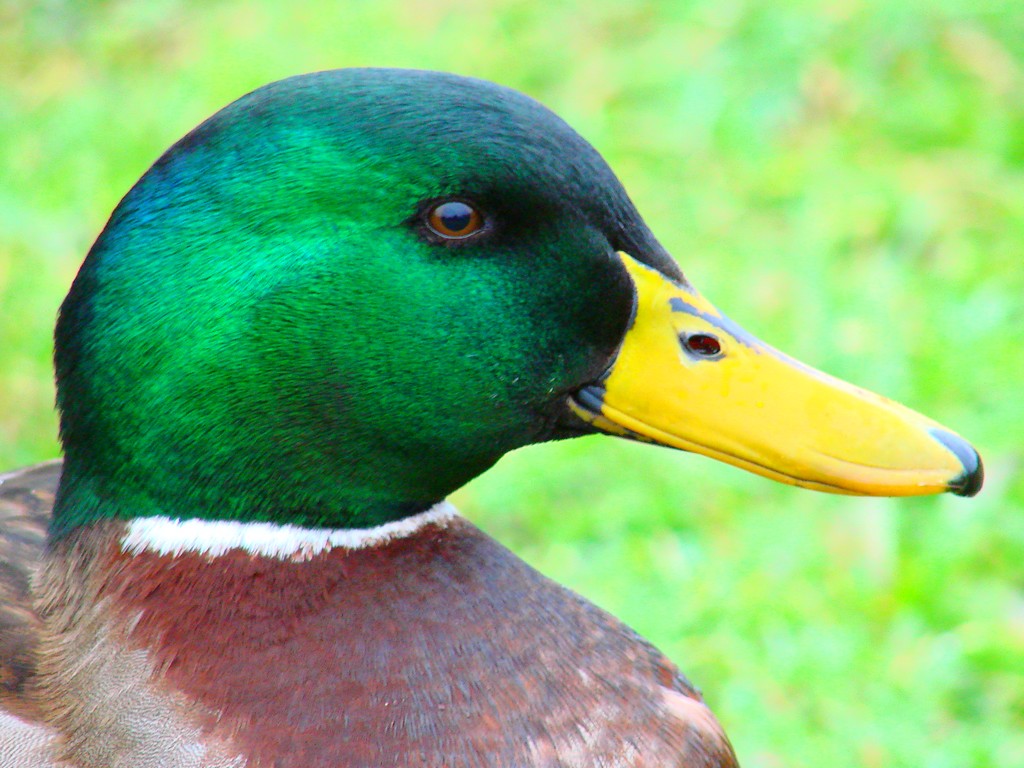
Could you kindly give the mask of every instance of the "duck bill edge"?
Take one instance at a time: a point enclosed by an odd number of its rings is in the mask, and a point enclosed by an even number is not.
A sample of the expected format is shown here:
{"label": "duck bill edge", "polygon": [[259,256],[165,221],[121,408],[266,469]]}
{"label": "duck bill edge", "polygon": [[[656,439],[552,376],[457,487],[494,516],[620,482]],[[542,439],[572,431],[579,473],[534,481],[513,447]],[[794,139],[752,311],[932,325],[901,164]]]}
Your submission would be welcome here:
{"label": "duck bill edge", "polygon": [[763,343],[727,318],[691,287],[679,285],[626,254],[619,254],[636,288],[635,317],[611,366],[600,380],[577,391],[569,400],[570,409],[595,430],[702,454],[780,482],[832,493],[886,496],[923,495],[950,491],[959,495],[974,495],[981,487],[984,472],[977,452],[962,437],[904,406],[806,366]]}

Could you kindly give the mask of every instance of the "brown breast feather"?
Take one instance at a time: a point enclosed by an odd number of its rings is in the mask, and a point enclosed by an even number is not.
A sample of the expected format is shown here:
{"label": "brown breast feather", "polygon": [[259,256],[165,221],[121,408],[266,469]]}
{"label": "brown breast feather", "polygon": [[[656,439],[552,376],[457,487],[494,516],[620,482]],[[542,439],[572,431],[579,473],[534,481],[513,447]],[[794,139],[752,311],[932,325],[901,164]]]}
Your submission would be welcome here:
{"label": "brown breast feather", "polygon": [[254,766],[559,766],[733,766],[733,754],[719,726],[691,686],[660,653],[617,620],[571,592],[546,579],[466,521],[459,520],[444,528],[432,526],[412,537],[369,550],[335,550],[301,563],[254,557],[237,550],[213,561],[196,554],[171,558],[150,553],[123,559],[109,585],[126,616],[139,616],[131,639],[152,651],[170,684],[215,715],[203,726],[237,745]]}
{"label": "brown breast feather", "polygon": [[[155,744],[133,746],[135,758],[115,763],[104,738],[61,747],[63,757],[76,756],[73,765],[236,766],[238,754],[252,767],[380,766],[483,767],[734,766],[735,757],[719,725],[692,687],[660,653],[611,616],[537,573],[467,522],[459,520],[444,529],[432,527],[411,538],[367,551],[335,550],[302,563],[272,560],[235,551],[215,560],[192,554],[174,558],[148,553],[132,557],[119,552],[122,523],[102,522],[57,546],[48,563],[44,665],[41,680],[32,680],[45,702],[46,720],[72,733],[90,728],[119,703],[110,673],[133,678],[123,698],[145,710],[140,728],[121,715],[119,731]],[[68,692],[69,669],[82,662],[75,655],[87,655],[86,691]],[[181,742],[200,737],[207,751],[201,758],[182,757]],[[61,566],[73,549],[81,566],[76,575]],[[172,747],[180,751],[163,763],[153,751]],[[40,768],[58,764],[28,762],[13,765]]]}
{"label": "brown breast feather", "polygon": [[71,768],[50,758],[55,732],[40,721],[40,713],[31,696],[31,686],[36,670],[38,648],[43,625],[33,603],[32,584],[41,566],[55,490],[60,477],[61,461],[53,461],[0,476],[0,765],[4,768]]}
{"label": "brown breast feather", "polygon": [[36,648],[42,624],[34,608],[31,583],[40,566],[47,539],[47,531],[61,464],[55,461],[0,477],[0,703],[12,708],[23,703],[26,682],[34,674]]}

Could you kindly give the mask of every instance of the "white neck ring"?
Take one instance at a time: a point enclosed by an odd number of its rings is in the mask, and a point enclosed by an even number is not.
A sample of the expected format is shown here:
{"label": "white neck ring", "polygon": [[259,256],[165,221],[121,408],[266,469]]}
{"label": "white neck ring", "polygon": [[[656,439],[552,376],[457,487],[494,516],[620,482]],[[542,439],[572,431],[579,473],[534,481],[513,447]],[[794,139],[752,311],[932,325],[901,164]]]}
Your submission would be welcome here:
{"label": "white neck ring", "polygon": [[136,518],[130,521],[121,542],[122,551],[131,554],[152,553],[175,556],[187,553],[193,553],[215,558],[235,550],[241,550],[252,555],[291,561],[304,561],[333,549],[358,550],[381,546],[392,541],[410,537],[430,525],[444,528],[460,515],[446,500],[421,513],[371,528],[350,529],[307,528],[284,524],[194,519],[177,519],[161,516]]}

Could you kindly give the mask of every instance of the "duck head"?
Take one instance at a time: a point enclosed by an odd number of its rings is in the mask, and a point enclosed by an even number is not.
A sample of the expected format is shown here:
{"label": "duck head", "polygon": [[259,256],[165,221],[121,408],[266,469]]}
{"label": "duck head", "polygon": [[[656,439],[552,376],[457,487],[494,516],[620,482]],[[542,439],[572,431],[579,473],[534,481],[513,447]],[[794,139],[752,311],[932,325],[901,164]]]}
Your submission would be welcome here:
{"label": "duck head", "polygon": [[55,513],[58,532],[98,517],[170,516],[275,521],[312,526],[367,527],[426,509],[521,445],[600,431],[699,452],[782,481],[828,491],[893,495],[977,491],[982,473],[977,455],[963,439],[903,407],[815,372],[764,345],[727,319],[697,293],[645,224],[601,156],[552,112],[519,93],[482,81],[436,73],[398,70],[342,70],[295,77],[261,88],[220,111],[169,149],[122,200],[84,262],[60,313],[56,334],[58,397],[66,466]]}

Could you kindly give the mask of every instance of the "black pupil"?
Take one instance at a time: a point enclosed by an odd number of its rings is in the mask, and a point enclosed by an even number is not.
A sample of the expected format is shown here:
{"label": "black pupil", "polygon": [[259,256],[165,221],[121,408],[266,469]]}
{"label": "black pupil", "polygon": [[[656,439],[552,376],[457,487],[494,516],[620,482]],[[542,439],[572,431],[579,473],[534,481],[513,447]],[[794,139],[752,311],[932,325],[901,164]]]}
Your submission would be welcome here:
{"label": "black pupil", "polygon": [[470,227],[473,221],[473,209],[467,204],[460,202],[449,202],[440,206],[435,212],[441,224],[448,230],[455,233],[461,233]]}
{"label": "black pupil", "polygon": [[719,354],[721,350],[720,342],[713,336],[706,334],[693,334],[686,339],[686,345],[689,350],[696,354],[709,357]]}

